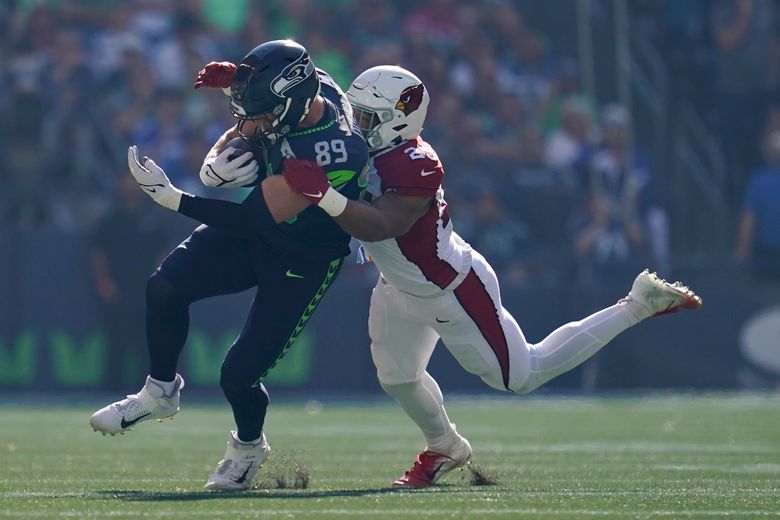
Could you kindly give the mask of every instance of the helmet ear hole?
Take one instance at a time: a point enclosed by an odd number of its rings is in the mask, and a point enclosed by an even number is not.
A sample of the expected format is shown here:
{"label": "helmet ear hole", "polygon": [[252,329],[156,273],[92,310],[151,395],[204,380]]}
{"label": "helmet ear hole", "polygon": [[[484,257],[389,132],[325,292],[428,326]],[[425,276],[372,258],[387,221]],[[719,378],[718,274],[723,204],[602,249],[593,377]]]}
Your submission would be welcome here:
{"label": "helmet ear hole", "polygon": [[393,130],[399,132],[408,126],[407,124],[402,124],[394,127],[393,128],[392,126]]}

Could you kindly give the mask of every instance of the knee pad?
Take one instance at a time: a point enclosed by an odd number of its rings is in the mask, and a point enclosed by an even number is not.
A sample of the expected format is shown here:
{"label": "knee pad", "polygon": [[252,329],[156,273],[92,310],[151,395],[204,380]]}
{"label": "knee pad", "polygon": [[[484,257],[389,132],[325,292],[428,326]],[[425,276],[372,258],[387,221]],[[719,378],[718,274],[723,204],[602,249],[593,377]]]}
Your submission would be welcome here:
{"label": "knee pad", "polygon": [[162,309],[169,309],[173,307],[187,306],[188,302],[180,293],[175,286],[161,275],[158,270],[147,279],[146,292],[146,298],[147,306],[151,308]]}

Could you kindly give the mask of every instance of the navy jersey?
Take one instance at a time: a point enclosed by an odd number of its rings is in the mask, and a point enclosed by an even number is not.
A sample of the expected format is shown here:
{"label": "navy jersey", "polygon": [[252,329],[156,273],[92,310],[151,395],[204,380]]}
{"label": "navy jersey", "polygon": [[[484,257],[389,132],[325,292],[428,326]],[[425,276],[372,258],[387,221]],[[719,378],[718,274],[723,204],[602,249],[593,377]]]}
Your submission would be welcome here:
{"label": "navy jersey", "polygon": [[[368,153],[366,144],[354,120],[352,109],[344,93],[327,73],[318,69],[321,85],[321,94],[325,101],[325,112],[322,118],[312,127],[291,132],[281,141],[268,148],[266,156],[266,176],[282,174],[282,159],[294,157],[316,162],[325,171],[332,186],[349,199],[358,199],[366,186]],[[349,254],[349,236],[319,207],[311,206],[289,221],[278,225],[279,232],[285,237],[284,249],[309,256],[336,258]]]}

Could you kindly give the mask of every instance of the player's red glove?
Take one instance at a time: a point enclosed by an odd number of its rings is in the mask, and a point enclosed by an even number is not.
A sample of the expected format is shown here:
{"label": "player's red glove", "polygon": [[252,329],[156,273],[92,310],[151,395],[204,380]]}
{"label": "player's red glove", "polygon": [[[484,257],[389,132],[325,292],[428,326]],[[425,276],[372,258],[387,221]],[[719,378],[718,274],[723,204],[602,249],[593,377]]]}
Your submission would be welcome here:
{"label": "player's red glove", "polygon": [[231,86],[232,80],[236,70],[236,65],[227,61],[222,62],[210,62],[202,69],[198,73],[194,87],[196,89],[203,87],[228,88]]}
{"label": "player's red glove", "polygon": [[330,215],[334,217],[340,215],[347,206],[347,198],[342,195],[331,186],[323,169],[314,162],[300,159],[289,158],[284,161],[283,174],[285,180],[292,190],[305,198],[313,204],[317,205]]}

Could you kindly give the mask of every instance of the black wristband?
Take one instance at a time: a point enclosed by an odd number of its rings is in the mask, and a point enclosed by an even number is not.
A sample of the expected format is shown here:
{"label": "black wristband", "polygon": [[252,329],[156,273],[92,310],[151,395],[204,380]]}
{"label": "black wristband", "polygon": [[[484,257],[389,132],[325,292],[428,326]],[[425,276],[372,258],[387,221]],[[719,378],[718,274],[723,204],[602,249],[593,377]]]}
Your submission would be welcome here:
{"label": "black wristband", "polygon": [[255,188],[241,204],[222,200],[205,198],[188,194],[183,194],[178,211],[183,214],[211,227],[240,236],[256,236],[264,234],[277,225],[266,204],[260,188]]}

